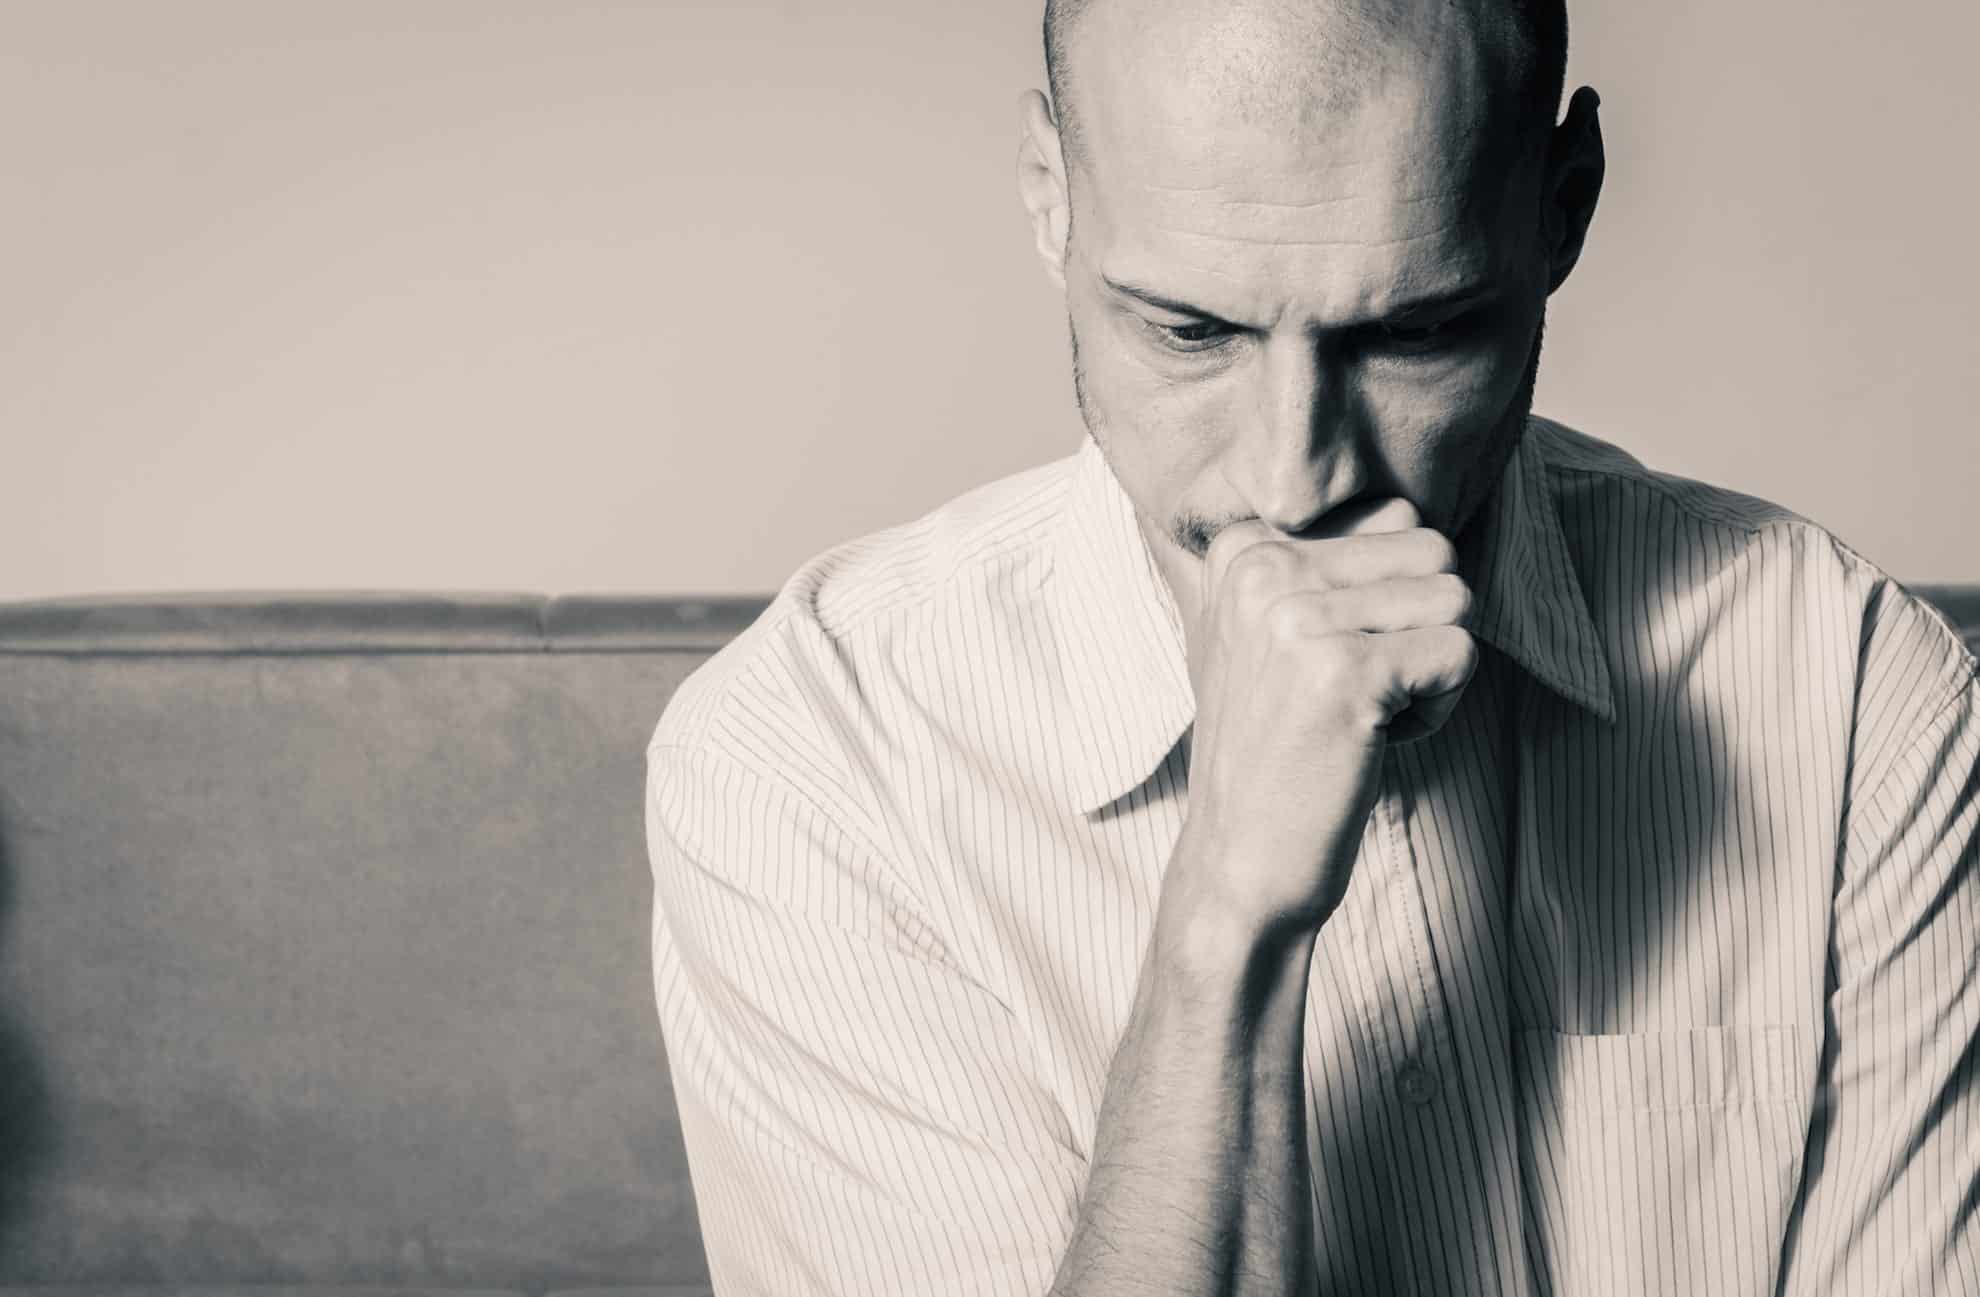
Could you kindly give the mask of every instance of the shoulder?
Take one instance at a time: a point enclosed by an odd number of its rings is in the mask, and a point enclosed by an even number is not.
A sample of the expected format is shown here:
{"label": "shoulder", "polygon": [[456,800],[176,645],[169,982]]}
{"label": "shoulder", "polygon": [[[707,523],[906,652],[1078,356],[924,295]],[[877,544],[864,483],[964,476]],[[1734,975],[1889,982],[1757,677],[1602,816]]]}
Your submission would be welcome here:
{"label": "shoulder", "polygon": [[1554,502],[1578,562],[1593,559],[1599,550],[1632,550],[1647,564],[1683,556],[1690,572],[1671,587],[1708,583],[1712,577],[1743,566],[1755,577],[1793,583],[1803,596],[1830,596],[1834,614],[1866,625],[1913,624],[1910,633],[1929,641],[1951,677],[1972,673],[1977,665],[1961,631],[1941,608],[1924,598],[1821,523],[1771,500],[1650,467],[1622,447],[1537,415],[1531,423]]}
{"label": "shoulder", "polygon": [[1574,565],[1599,623],[1636,628],[1640,641],[1695,648],[1708,636],[1734,636],[1761,652],[1779,675],[1829,676],[1872,748],[1919,723],[1973,684],[1980,663],[1945,612],[1906,586],[1825,526],[1771,500],[1651,468],[1619,446],[1538,416],[1530,424]]}
{"label": "shoulder", "polygon": [[968,669],[971,656],[939,651],[961,622],[971,635],[994,631],[1000,620],[1023,615],[1050,569],[1050,536],[1075,463],[1068,455],[979,485],[908,521],[833,545],[805,560],[781,586],[761,616],[680,682],[655,728],[647,750],[662,746],[710,751],[826,803],[853,797],[862,745],[870,744],[907,693],[942,688],[942,674]]}
{"label": "shoulder", "polygon": [[1772,527],[1823,531],[1816,523],[1772,501],[1717,485],[1653,469],[1622,447],[1548,418],[1533,416],[1528,433],[1535,439],[1557,501],[1600,493],[1614,501],[1635,506],[1632,512],[1646,512],[1663,506],[1695,523],[1750,534]]}

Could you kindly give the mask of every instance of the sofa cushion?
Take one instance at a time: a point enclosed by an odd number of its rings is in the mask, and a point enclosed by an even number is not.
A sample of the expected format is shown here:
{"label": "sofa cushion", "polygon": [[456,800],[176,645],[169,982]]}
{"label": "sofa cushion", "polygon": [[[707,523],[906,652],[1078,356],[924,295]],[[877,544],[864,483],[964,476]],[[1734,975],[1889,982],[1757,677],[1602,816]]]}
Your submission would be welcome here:
{"label": "sofa cushion", "polygon": [[[164,1283],[136,1284],[0,1285],[0,1297],[537,1297],[525,1291],[477,1288],[319,1284],[233,1285]],[[713,1289],[707,1284],[653,1286],[645,1285],[553,1290],[540,1297],[713,1297]]]}
{"label": "sofa cushion", "polygon": [[[529,1297],[520,1290],[394,1285],[281,1284],[237,1285],[186,1283],[126,1284],[84,1283],[0,1285],[0,1297]],[[624,1294],[678,1292],[679,1297],[701,1297],[709,1291],[705,1288],[627,1289]],[[602,1297],[620,1290],[594,1290]]]}
{"label": "sofa cushion", "polygon": [[705,652],[490,647],[482,626],[461,653],[428,635],[422,651],[325,651],[335,609],[306,610],[314,652],[251,628],[249,646],[164,644],[0,652],[0,1281],[428,1284],[532,1289],[618,1283],[706,1283],[697,1222],[652,996],[642,793],[644,745],[673,688]]}
{"label": "sofa cushion", "polygon": [[1911,587],[1913,591],[1939,608],[1962,635],[1971,649],[1980,652],[1980,584],[1921,584]]}

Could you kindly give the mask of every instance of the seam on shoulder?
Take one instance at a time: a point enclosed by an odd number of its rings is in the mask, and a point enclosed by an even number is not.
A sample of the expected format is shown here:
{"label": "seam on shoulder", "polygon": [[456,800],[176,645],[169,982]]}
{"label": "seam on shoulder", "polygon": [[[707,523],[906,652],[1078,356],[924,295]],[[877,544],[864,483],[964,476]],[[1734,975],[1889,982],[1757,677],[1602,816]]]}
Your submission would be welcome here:
{"label": "seam on shoulder", "polygon": [[[1903,592],[1925,615],[1935,625],[1936,631],[1953,650],[1956,659],[1962,662],[1966,682],[1980,674],[1980,661],[1959,628],[1944,611],[1930,600],[1919,595],[1898,579],[1871,566],[1872,570],[1879,571],[1884,581]],[[1955,684],[1955,691],[1964,685]]]}
{"label": "seam on shoulder", "polygon": [[[975,971],[963,965],[951,942],[944,938],[926,903],[875,844],[871,835],[862,828],[849,827],[842,816],[833,813],[789,782],[776,777],[707,744],[654,743],[648,752],[669,751],[724,767],[809,810],[854,843],[878,876],[885,880],[890,909],[898,909],[908,914],[916,925],[930,933],[940,953],[926,958],[927,962],[952,969],[1004,1001]],[[855,931],[822,916],[814,916],[844,930]],[[705,851],[705,844],[695,843]]]}
{"label": "seam on shoulder", "polygon": [[998,564],[1034,569],[1023,588],[1026,598],[1042,588],[1052,569],[1049,550],[1043,548],[1030,552],[1011,546],[993,546],[962,556],[938,575],[930,587],[913,595],[879,603],[861,610],[860,615],[830,631],[840,642],[869,647],[889,633],[912,632],[945,614],[956,595],[959,577],[972,570],[993,570]]}
{"label": "seam on shoulder", "polygon": [[[1699,521],[1731,527],[1750,536],[1780,529],[1824,542],[1873,583],[1887,581],[1911,590],[1824,524],[1774,501],[1711,482],[1661,473],[1643,464],[1624,449],[1604,443],[1542,416],[1535,416],[1536,423],[1543,425],[1549,440],[1544,462],[1550,478],[1569,471],[1645,486]],[[1706,494],[1724,495],[1755,504],[1759,518],[1742,517],[1737,510],[1712,508]],[[1918,599],[1962,647],[1964,639],[1936,605]],[[1556,447],[1566,451],[1566,460],[1554,456]]]}
{"label": "seam on shoulder", "polygon": [[[1843,563],[1868,581],[1866,613],[1873,601],[1889,597],[1884,591],[1895,591],[1924,613],[1945,645],[1951,647],[1954,660],[1962,664],[1963,678],[1956,672],[1952,688],[1955,693],[1980,672],[1980,661],[1968,645],[1963,634],[1946,613],[1930,600],[1919,595],[1905,583],[1886,571],[1835,534],[1816,524],[1811,524],[1829,543]],[[1870,628],[1865,626],[1866,644]]]}
{"label": "seam on shoulder", "polygon": [[1874,805],[1910,755],[1924,746],[1941,721],[1980,678],[1980,664],[1956,628],[1937,607],[1913,592],[1833,535],[1830,540],[1844,560],[1872,578],[1864,606],[1863,644],[1866,648],[1876,632],[1873,620],[1893,614],[1876,612],[1880,605],[1901,597],[1909,606],[1922,611],[1941,648],[1950,648],[1951,672],[1933,675],[1943,686],[1942,695],[1925,710],[1925,719],[1919,724],[1917,734],[1900,748],[1874,786],[1859,798],[1851,795],[1851,804]]}
{"label": "seam on shoulder", "polygon": [[[1834,538],[1822,525],[1779,503],[1712,482],[1659,472],[1618,447],[1598,442],[1593,452],[1574,439],[1596,440],[1554,421],[1537,418],[1547,434],[1548,445],[1543,454],[1549,479],[1569,471],[1625,482],[1651,490],[1700,522],[1729,527],[1750,536],[1781,527],[1813,531]],[[1731,507],[1715,507],[1708,495],[1726,496],[1758,506],[1752,518]],[[1696,489],[1686,492],[1685,484]]]}
{"label": "seam on shoulder", "polygon": [[676,685],[662,711],[669,714],[685,690],[691,703],[685,723],[675,720],[678,730],[669,740],[662,740],[660,723],[646,744],[647,753],[664,746],[686,748],[702,743],[713,717],[731,703],[732,688],[743,664],[738,657],[753,642],[777,632],[796,615],[797,604],[780,591],[754,622],[706,657]]}
{"label": "seam on shoulder", "polygon": [[1848,799],[1852,811],[1848,833],[1849,847],[1854,847],[1863,831],[1853,811],[1857,805],[1874,806],[1879,804],[1886,788],[1895,777],[1908,766],[1909,757],[1939,740],[1941,723],[1958,705],[1979,676],[1969,655],[1967,670],[1950,681],[1944,697],[1931,706],[1927,719],[1919,725],[1916,733],[1890,762],[1875,786],[1859,797],[1853,795]]}
{"label": "seam on shoulder", "polygon": [[[933,617],[965,572],[1004,563],[1026,563],[1040,557],[1033,532],[1006,517],[996,525],[982,524],[964,531],[955,546],[929,549],[946,560],[927,568],[928,583],[919,590],[909,587],[874,598],[851,617],[830,627],[830,632],[849,641],[875,632],[893,619]],[[1043,484],[1024,499],[1035,500],[1044,517],[1056,517],[1072,484],[1072,475],[1062,459],[1036,464],[1021,472],[975,486],[918,516],[833,547],[807,562],[785,587],[789,589],[830,556],[848,557],[856,563],[887,554],[891,546],[913,538],[931,536],[947,512],[1017,477],[1036,476]],[[1052,470],[1060,470],[1056,480],[1049,478]]]}
{"label": "seam on shoulder", "polygon": [[1820,524],[1779,504],[1716,484],[1684,479],[1710,491],[1728,494],[1764,506],[1751,516],[1734,509],[1717,507],[1696,492],[1686,492],[1653,470],[1632,471],[1627,468],[1588,462],[1561,464],[1548,462],[1549,477],[1568,472],[1581,473],[1626,482],[1652,491],[1700,522],[1731,528],[1749,536],[1776,529],[1805,530],[1829,534]]}
{"label": "seam on shoulder", "polygon": [[892,878],[896,872],[887,865],[885,854],[879,851],[865,825],[848,825],[843,815],[830,812],[814,798],[803,792],[788,780],[772,776],[731,754],[710,745],[703,734],[697,734],[694,742],[651,743],[648,752],[671,751],[686,757],[703,759],[728,768],[762,784],[777,793],[808,809],[852,840]]}

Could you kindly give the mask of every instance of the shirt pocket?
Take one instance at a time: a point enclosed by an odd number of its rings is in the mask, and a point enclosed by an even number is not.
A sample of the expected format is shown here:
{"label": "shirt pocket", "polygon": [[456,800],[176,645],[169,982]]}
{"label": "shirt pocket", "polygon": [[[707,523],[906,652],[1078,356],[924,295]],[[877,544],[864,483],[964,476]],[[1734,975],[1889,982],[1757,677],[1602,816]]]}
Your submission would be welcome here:
{"label": "shirt pocket", "polygon": [[1798,1192],[1817,1062],[1815,1033],[1803,1024],[1720,1026],[1608,1035],[1581,1035],[1542,1029],[1517,1032],[1524,1223],[1541,1292],[1560,1294],[1772,1294],[1789,1214]]}

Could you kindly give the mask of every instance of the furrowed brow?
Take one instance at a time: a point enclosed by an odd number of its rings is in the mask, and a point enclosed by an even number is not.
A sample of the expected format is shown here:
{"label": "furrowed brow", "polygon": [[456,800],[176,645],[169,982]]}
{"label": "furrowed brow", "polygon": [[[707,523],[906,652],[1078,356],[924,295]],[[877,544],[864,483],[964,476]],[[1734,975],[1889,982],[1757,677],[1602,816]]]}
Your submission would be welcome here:
{"label": "furrowed brow", "polygon": [[1127,282],[1118,281],[1104,274],[1100,277],[1108,288],[1119,295],[1133,298],[1158,309],[1181,315],[1185,315],[1207,320],[1223,320],[1220,316],[1203,308],[1170,298],[1153,290]]}
{"label": "furrowed brow", "polygon": [[1481,280],[1393,303],[1377,318],[1387,321],[1426,317],[1438,317],[1453,314],[1467,307],[1479,304],[1496,294],[1499,285],[1490,280]]}
{"label": "furrowed brow", "polygon": [[[1369,319],[1375,323],[1445,316],[1484,302],[1497,294],[1499,285],[1491,279],[1481,279],[1396,302]],[[1114,293],[1171,313],[1219,323],[1232,323],[1227,317],[1135,283],[1119,280],[1102,273],[1102,282]]]}

